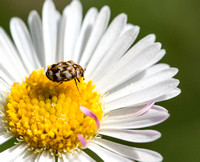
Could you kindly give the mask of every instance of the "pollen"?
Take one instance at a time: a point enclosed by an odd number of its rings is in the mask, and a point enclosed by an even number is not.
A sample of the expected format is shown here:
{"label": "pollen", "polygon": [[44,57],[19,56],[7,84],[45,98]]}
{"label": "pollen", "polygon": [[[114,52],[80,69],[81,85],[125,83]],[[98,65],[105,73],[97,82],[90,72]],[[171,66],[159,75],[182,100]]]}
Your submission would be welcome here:
{"label": "pollen", "polygon": [[17,138],[22,139],[26,142],[28,147],[35,153],[45,150],[49,150],[53,154],[57,156],[64,152],[68,152],[73,150],[76,148],[83,148],[78,137],[79,134],[83,136],[87,140],[92,140],[98,132],[95,120],[85,114],[80,110],[80,106],[84,106],[94,113],[101,122],[103,115],[101,100],[101,95],[94,91],[95,86],[92,81],[86,82],[80,78],[80,83],[76,83],[80,91],[78,91],[74,80],[68,81],[61,84],[53,82],[45,76],[43,69],[37,71],[33,71],[29,77],[26,77],[24,82],[20,83],[14,83],[11,88],[11,92],[7,96],[7,101],[5,105],[4,104],[6,118],[5,119],[8,124],[9,130],[15,134]]}

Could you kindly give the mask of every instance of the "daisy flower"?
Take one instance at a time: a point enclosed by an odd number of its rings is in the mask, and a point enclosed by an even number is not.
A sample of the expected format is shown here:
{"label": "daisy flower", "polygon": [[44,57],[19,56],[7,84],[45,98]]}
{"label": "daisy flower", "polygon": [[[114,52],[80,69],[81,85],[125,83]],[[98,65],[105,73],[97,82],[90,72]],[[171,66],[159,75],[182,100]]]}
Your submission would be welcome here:
{"label": "daisy flower", "polygon": [[[31,11],[28,17],[28,28],[20,18],[12,18],[10,22],[10,29],[13,41],[8,36],[2,28],[0,28],[0,52],[1,56],[0,63],[0,87],[1,91],[0,96],[1,110],[0,123],[0,145],[14,138],[18,140],[16,144],[0,153],[0,161],[55,161],[57,156],[59,161],[95,161],[85,149],[89,149],[105,161],[162,161],[162,156],[158,153],[150,150],[128,146],[108,140],[107,136],[121,140],[136,143],[142,143],[154,141],[161,136],[159,132],[152,130],[139,129],[159,124],[169,117],[169,112],[164,108],[154,103],[176,97],[181,92],[177,87],[180,82],[172,77],[179,71],[175,68],[171,68],[168,64],[159,63],[155,65],[165,54],[165,50],[161,49],[161,44],[155,41],[155,35],[151,34],[134,43],[139,32],[139,27],[131,24],[127,24],[127,15],[123,13],[118,15],[109,24],[110,14],[109,6],[105,6],[99,11],[95,8],[90,8],[83,19],[82,14],[82,6],[78,0],[74,0],[66,7],[61,15],[56,9],[52,0],[45,0],[42,12],[42,21],[37,11]],[[70,69],[57,68],[54,72],[51,65],[59,62],[62,66],[71,59],[83,68],[84,78],[79,75],[79,71],[75,68],[76,77],[66,80],[62,83],[56,82],[59,77],[71,76]],[[48,66],[55,74],[51,81],[45,74]],[[61,76],[61,72],[67,75]]]}

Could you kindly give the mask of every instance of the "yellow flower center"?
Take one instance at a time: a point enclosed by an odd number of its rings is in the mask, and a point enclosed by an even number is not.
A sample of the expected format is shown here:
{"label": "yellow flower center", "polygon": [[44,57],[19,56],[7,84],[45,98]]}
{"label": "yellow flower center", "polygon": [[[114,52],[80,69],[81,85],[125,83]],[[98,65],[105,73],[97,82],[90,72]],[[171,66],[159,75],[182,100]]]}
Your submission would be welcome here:
{"label": "yellow flower center", "polygon": [[45,75],[43,69],[37,71],[33,71],[32,74],[21,84],[15,82],[11,88],[11,93],[7,95],[7,102],[4,106],[6,114],[6,121],[8,122],[9,128],[18,138],[23,139],[34,152],[39,152],[45,149],[47,149],[57,156],[61,153],[66,151],[68,152],[77,147],[81,147],[81,143],[76,135],[81,134],[86,140],[90,140],[95,136],[97,131],[96,122],[91,117],[84,115],[80,109],[80,105],[86,107],[95,114],[100,121],[102,119],[103,113],[100,101],[100,94],[94,91],[95,85],[90,81],[87,83],[80,78],[80,83],[78,83],[79,92],[74,81],[75,80],[68,81],[61,84],[50,81]]}

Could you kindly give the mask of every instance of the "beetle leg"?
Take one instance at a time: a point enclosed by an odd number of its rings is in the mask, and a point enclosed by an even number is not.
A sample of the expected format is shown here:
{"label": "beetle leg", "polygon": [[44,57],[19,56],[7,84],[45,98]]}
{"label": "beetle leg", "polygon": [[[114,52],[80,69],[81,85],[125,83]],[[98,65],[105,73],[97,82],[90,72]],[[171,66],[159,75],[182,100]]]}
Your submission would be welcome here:
{"label": "beetle leg", "polygon": [[78,81],[80,84],[80,80],[77,78],[76,78]]}
{"label": "beetle leg", "polygon": [[[80,95],[80,93],[77,83],[76,79],[78,78],[74,78],[74,79],[77,89],[79,93]],[[78,81],[80,82],[79,79]]]}

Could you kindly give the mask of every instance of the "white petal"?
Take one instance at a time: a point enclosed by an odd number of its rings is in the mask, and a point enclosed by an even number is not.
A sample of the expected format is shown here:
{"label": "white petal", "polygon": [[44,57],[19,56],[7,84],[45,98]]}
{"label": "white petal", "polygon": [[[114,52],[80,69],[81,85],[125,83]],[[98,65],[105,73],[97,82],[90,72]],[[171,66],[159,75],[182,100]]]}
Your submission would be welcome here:
{"label": "white petal", "polygon": [[17,74],[19,74],[16,70],[16,68],[15,70],[13,65],[12,67],[12,62],[8,59],[11,59],[5,55],[6,54],[3,50],[2,52],[2,48],[0,48],[0,53],[4,54],[2,55],[0,57],[1,57],[0,64],[0,78],[2,78],[8,85],[12,84],[13,81],[21,81],[22,77],[21,79],[20,75]]}
{"label": "white petal", "polygon": [[[5,57],[3,57],[6,55],[3,55],[2,57],[1,55],[0,66],[0,77],[4,79],[5,80],[10,80],[7,82],[9,85],[11,80],[11,82],[16,81],[21,81],[22,79],[18,73],[15,73],[16,71],[12,65],[12,62]],[[1,53],[1,48],[0,51]]]}
{"label": "white petal", "polygon": [[96,67],[102,60],[102,59],[106,54],[112,46],[113,44],[119,36],[126,23],[127,19],[127,15],[123,14],[120,14],[112,21],[104,35],[102,37],[91,58],[89,63],[88,64],[86,74],[90,76]]}
{"label": "white petal", "polygon": [[[9,91],[3,92],[3,90],[0,94],[0,104],[2,105],[6,104],[7,94],[7,93],[11,92]],[[4,112],[4,108],[3,111],[1,107],[1,111]],[[1,83],[1,79],[0,81]]]}
{"label": "white petal", "polygon": [[23,161],[28,162],[35,162],[37,157],[37,154],[34,154],[34,153],[30,151],[26,151],[25,155],[24,155],[23,159],[19,159],[22,160],[18,162],[21,162]]}
{"label": "white petal", "polygon": [[159,97],[155,99],[157,103],[158,102],[168,100],[177,96],[181,93],[181,90],[178,88],[175,89],[166,94]]}
{"label": "white petal", "polygon": [[41,67],[38,60],[35,49],[32,42],[30,34],[25,24],[21,19],[16,17],[17,18],[12,18],[10,22],[10,30],[14,41],[20,54],[21,58],[25,63],[26,64],[30,64],[30,65],[26,67],[29,68],[29,72],[30,72],[34,69],[37,69]]}
{"label": "white petal", "polygon": [[94,162],[95,160],[84,152],[82,151],[80,151],[78,156],[79,156],[80,161],[89,162]]}
{"label": "white petal", "polygon": [[[55,62],[60,62],[64,60],[64,51],[63,53],[64,49],[64,36],[66,21],[67,21],[66,19],[66,15],[67,14],[63,15],[60,19],[58,23],[58,27],[57,42],[57,51],[56,58]],[[67,7],[69,6],[65,7],[65,11],[70,7]]]}
{"label": "white petal", "polygon": [[[21,162],[25,161],[30,162],[35,162],[35,160],[37,156],[37,154],[33,154],[35,153],[28,151],[30,150],[26,150],[21,154],[23,155],[19,156],[14,160],[12,161],[17,162]],[[27,149],[26,146],[25,149]]]}
{"label": "white petal", "polygon": [[74,0],[68,7],[67,12],[64,11],[64,16],[66,16],[66,20],[65,30],[63,34],[64,34],[64,61],[66,61],[71,60],[73,55],[75,46],[78,36],[80,29],[82,18],[82,6],[79,0]]}
{"label": "white petal", "polygon": [[156,44],[151,45],[140,52],[139,53],[135,53],[134,46],[115,64],[115,68],[109,68],[107,72],[103,78],[102,76],[102,79],[96,83],[100,88],[105,90],[103,91],[108,91],[113,88],[119,85],[125,81],[129,79],[148,67],[160,60],[163,56],[164,56],[165,52],[164,50],[160,50],[161,45],[158,43],[154,43]]}
{"label": "white petal", "polygon": [[[22,78],[27,75],[27,68],[26,70],[23,68],[27,66],[23,66],[15,47],[14,46],[12,42],[4,30],[0,27],[0,47],[1,53],[0,51],[1,57],[5,58],[4,61],[1,61],[2,65],[8,69],[9,73],[14,73]],[[11,64],[13,66],[8,66]],[[5,61],[6,60],[8,61]]]}
{"label": "white petal", "polygon": [[42,67],[46,67],[45,60],[44,44],[43,33],[42,24],[39,14],[38,15],[37,11],[31,11],[28,18],[28,22],[30,30],[31,35],[37,56]]}
{"label": "white petal", "polygon": [[9,74],[11,73],[6,71],[8,69],[3,68],[6,66],[3,66],[0,62],[0,68],[2,68],[0,71],[0,81],[2,84],[1,88],[2,88],[4,89],[0,89],[4,91],[8,89],[6,88],[10,88],[8,87],[14,83],[12,82],[17,80],[18,79],[8,77],[13,73]]}
{"label": "white petal", "polygon": [[69,161],[78,162],[94,162],[95,160],[93,159],[88,155],[84,152],[80,150],[76,151],[73,151],[75,152],[63,154],[63,158],[62,159],[58,158],[58,162],[71,162]]}
{"label": "white petal", "polygon": [[129,30],[135,27],[135,25],[131,24],[126,24],[123,29],[121,33],[120,32],[120,36],[121,36]]}
{"label": "white petal", "polygon": [[[77,160],[77,155],[75,158],[73,153],[65,153],[64,155],[63,153],[62,159],[58,158],[58,162],[68,162]],[[75,154],[76,154],[76,153],[75,152]]]}
{"label": "white petal", "polygon": [[167,68],[169,69],[165,69],[159,72],[149,76],[150,77],[146,77],[131,84],[130,85],[120,89],[121,90],[115,91],[117,92],[112,93],[106,97],[106,103],[112,102],[112,101],[122,97],[130,95],[140,90],[147,88],[160,82],[162,82],[173,77],[173,76],[177,74],[178,70],[179,69],[173,68]]}
{"label": "white petal", "polygon": [[114,110],[122,107],[131,106],[135,106],[149,103],[150,102],[155,101],[156,103],[156,99],[161,96],[164,95],[173,90],[178,86],[179,82],[180,81],[172,78],[171,79],[165,80],[149,87],[140,90],[135,92],[130,95],[126,96],[123,97],[108,103],[107,103],[105,112],[106,111]]}
{"label": "white petal", "polygon": [[110,15],[110,10],[108,6],[104,6],[101,10],[98,15],[89,39],[82,56],[80,62],[80,64],[84,69],[87,65],[89,60],[97,45],[99,41],[106,29],[109,21]]}
{"label": "white petal", "polygon": [[60,14],[56,10],[53,2],[51,1],[53,0],[46,0],[43,7],[42,14],[43,33],[44,35],[44,45],[46,61],[46,65],[51,65],[49,64],[55,63],[56,54],[57,46],[57,41],[58,23],[60,18]]}
{"label": "white petal", "polygon": [[[127,31],[122,35],[115,41],[114,42],[112,46],[108,52],[105,56],[106,57],[103,57],[101,61],[95,69],[93,69],[94,71],[92,76],[88,76],[93,80],[96,81],[104,75],[109,68],[112,68],[119,59],[130,47],[135,40],[139,32],[139,27],[136,26]],[[86,70],[86,74],[87,76],[87,72]]]}
{"label": "white petal", "polygon": [[[14,72],[17,71],[13,69],[11,62],[10,63],[8,59],[7,61],[7,57],[4,57],[5,55],[1,56],[0,57],[1,57],[0,64],[0,77],[7,81],[8,85],[9,84],[14,81],[21,81],[20,75],[17,75],[19,74]],[[0,48],[0,53],[2,52]]]}
{"label": "white petal", "polygon": [[98,145],[93,142],[89,142],[91,143],[88,143],[88,148],[97,154],[102,160],[106,162],[110,161],[115,162],[131,162],[133,161],[117,154],[102,147]]}
{"label": "white petal", "polygon": [[72,57],[72,60],[74,60],[74,62],[79,63],[81,57],[83,52],[84,51],[86,46],[91,33],[97,16],[98,12],[96,8],[90,8],[86,14],[84,19],[83,22],[79,36],[77,41],[76,46],[74,50],[74,53]]}
{"label": "white petal", "polygon": [[36,161],[39,162],[55,162],[55,156],[54,155],[50,155],[50,153],[47,149],[47,151],[43,151],[37,158]]}
{"label": "white petal", "polygon": [[[140,40],[133,46],[134,48],[132,49],[136,52],[134,53],[138,53],[142,50],[151,45],[155,42],[156,36],[154,34],[150,34],[146,36]],[[128,56],[133,54],[132,53],[128,53],[127,52],[126,57],[130,57]]]}
{"label": "white petal", "polygon": [[[102,121],[101,122],[101,129],[105,129],[109,128],[109,129],[113,128],[114,129],[131,129],[142,128],[152,126],[160,123],[167,119],[169,116],[168,112],[164,108],[157,106],[153,106],[147,113],[141,116],[124,118],[125,119],[116,119],[115,115],[114,117],[110,116],[106,118]],[[127,115],[126,108],[121,109],[121,111],[126,113],[124,113],[125,117]],[[108,114],[109,116],[109,113]]]}
{"label": "white petal", "polygon": [[119,85],[119,86],[114,89],[110,91],[110,94],[125,87],[126,87],[126,86],[141,80],[151,76],[152,75],[153,75],[160,72],[161,71],[171,68],[170,67],[168,64],[160,63],[155,65],[154,65],[146,69],[140,73],[130,79]]}
{"label": "white petal", "polygon": [[171,67],[167,64],[163,63],[158,63],[160,64],[156,64],[150,67],[141,73],[137,76],[134,77],[134,81],[136,81],[140,79],[145,78],[154,74],[159,73],[159,72],[170,68]]}
{"label": "white petal", "polygon": [[120,139],[131,142],[142,143],[147,142],[151,142],[155,140],[156,140],[161,137],[161,135],[158,131],[150,130],[125,130],[109,129],[100,129],[98,133],[104,135]]}
{"label": "white petal", "polygon": [[17,162],[26,161],[24,160],[28,157],[26,157],[26,153],[30,151],[27,150],[27,147],[24,142],[22,145],[20,142],[19,144],[17,144],[14,146],[0,153],[0,157],[1,161],[11,162],[15,161],[13,162]]}
{"label": "white petal", "polygon": [[99,145],[107,149],[120,155],[134,160],[141,161],[155,162],[162,161],[163,159],[161,155],[159,153],[149,150],[137,148],[124,145],[113,142],[103,139],[99,139],[101,138],[95,140],[95,142]]}

